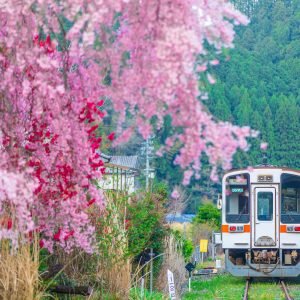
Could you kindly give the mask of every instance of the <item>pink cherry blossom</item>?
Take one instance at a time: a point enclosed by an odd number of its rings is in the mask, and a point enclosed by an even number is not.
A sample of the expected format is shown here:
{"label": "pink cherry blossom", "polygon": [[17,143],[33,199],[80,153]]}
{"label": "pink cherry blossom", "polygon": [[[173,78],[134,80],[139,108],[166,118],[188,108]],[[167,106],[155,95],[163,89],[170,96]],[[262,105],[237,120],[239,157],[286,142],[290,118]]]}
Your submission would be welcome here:
{"label": "pink cherry blossom", "polygon": [[197,71],[199,72],[203,72],[207,70],[207,66],[205,65],[200,65],[197,67]]}
{"label": "pink cherry blossom", "polygon": [[[109,99],[112,104],[109,111],[114,111],[118,117],[116,135],[111,133],[107,138],[115,143],[127,141],[136,129],[145,139],[152,134],[154,122],[156,128],[162,127],[165,117],[170,116],[174,133],[160,151],[168,150],[175,142],[181,146],[175,162],[185,170],[183,184],[187,185],[194,174],[198,177],[201,157],[205,152],[213,168],[212,178],[216,179],[215,170],[219,164],[226,169],[230,168],[233,154],[239,149],[248,150],[247,138],[256,134],[247,127],[240,128],[228,123],[215,121],[197,98],[206,97],[206,92],[198,90],[199,72],[205,72],[208,64],[216,65],[216,60],[206,61],[206,42],[218,52],[223,48],[233,48],[234,24],[247,24],[248,20],[226,0],[131,0],[127,1],[121,0],[72,0],[59,1],[47,0],[9,0],[0,5],[0,76],[1,111],[0,126],[1,148],[1,177],[12,179],[0,181],[0,209],[6,203],[16,215],[12,218],[11,228],[3,227],[0,231],[0,238],[11,238],[15,244],[20,232],[25,233],[31,230],[38,230],[41,236],[41,245],[51,251],[56,243],[68,250],[77,247],[91,253],[94,249],[94,228],[90,223],[88,211],[93,206],[104,207],[103,195],[92,183],[103,175],[105,170],[98,152],[102,142],[101,129],[103,119],[106,115],[103,99]],[[73,26],[68,30],[64,23],[67,19]],[[198,67],[194,66],[199,55],[202,60]],[[213,84],[215,80],[207,73],[208,81]]]}
{"label": "pink cherry blossom", "polygon": [[260,149],[263,150],[267,150],[268,147],[268,143],[264,142],[263,141],[260,145]]}
{"label": "pink cherry blossom", "polygon": [[210,84],[215,84],[216,82],[215,78],[210,74],[207,74],[207,78]]}
{"label": "pink cherry blossom", "polygon": [[178,190],[176,189],[174,189],[171,194],[171,197],[174,199],[178,199],[180,196],[180,194]]}
{"label": "pink cherry blossom", "polygon": [[219,64],[219,60],[217,59],[213,59],[215,60],[211,60],[210,63],[211,65],[215,66]]}

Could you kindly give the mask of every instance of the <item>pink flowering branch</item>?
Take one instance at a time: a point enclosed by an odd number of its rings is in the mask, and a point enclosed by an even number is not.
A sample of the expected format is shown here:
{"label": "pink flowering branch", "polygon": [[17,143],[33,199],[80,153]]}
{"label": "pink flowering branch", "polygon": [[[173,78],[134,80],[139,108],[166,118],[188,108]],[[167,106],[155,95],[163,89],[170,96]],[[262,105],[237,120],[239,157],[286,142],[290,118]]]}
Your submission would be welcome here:
{"label": "pink flowering branch", "polygon": [[[199,176],[201,156],[205,153],[213,167],[212,180],[216,177],[215,173],[218,164],[229,169],[233,155],[237,149],[247,150],[246,138],[254,134],[249,128],[239,128],[227,123],[217,122],[206,112],[198,98],[206,98],[206,92],[198,89],[198,72],[206,72],[209,63],[212,67],[220,62],[215,59],[208,61],[203,60],[198,67],[195,63],[200,54],[205,57],[207,51],[204,45],[205,40],[218,51],[224,47],[232,47],[234,35],[233,24],[247,24],[247,19],[224,0],[142,0],[101,0],[69,0],[57,2],[52,0],[24,1],[10,0],[0,6],[0,125],[2,145],[1,158],[1,170],[10,174],[25,174],[33,196],[16,213],[16,224],[7,226],[5,230],[25,232],[33,228],[41,233],[41,245],[51,251],[55,243],[69,250],[77,246],[88,252],[93,252],[94,229],[89,220],[88,210],[91,205],[104,206],[103,197],[92,183],[94,179],[101,178],[104,171],[103,163],[96,151],[101,146],[102,138],[98,129],[107,113],[103,110],[104,98],[111,98],[114,110],[119,114],[117,134],[111,132],[106,138],[111,142],[118,143],[128,140],[136,128],[145,139],[153,132],[152,123],[156,119],[156,127],[162,126],[165,116],[171,116],[175,134],[166,141],[165,149],[172,147],[173,143],[179,141],[182,146],[175,162],[185,169],[184,184],[188,184],[192,175]],[[123,132],[121,128],[126,118],[127,112],[134,118],[134,124]],[[13,194],[7,194],[10,203],[22,201]],[[14,187],[22,193],[27,189],[23,184]],[[23,226],[30,218],[34,223],[27,228]],[[208,82],[214,83],[214,78],[207,73]],[[36,182],[36,187],[32,187],[29,182]]]}

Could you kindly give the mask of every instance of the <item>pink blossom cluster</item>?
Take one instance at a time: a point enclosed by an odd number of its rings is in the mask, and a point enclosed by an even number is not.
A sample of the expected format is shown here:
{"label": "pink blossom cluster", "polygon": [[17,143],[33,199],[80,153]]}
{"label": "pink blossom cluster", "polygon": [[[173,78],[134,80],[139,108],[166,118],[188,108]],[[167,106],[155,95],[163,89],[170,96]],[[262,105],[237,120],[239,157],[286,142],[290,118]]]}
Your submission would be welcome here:
{"label": "pink blossom cluster", "polygon": [[[180,141],[182,146],[175,162],[185,169],[184,183],[187,184],[192,176],[199,176],[201,155],[206,152],[213,167],[212,179],[216,179],[216,168],[220,163],[225,169],[230,167],[232,156],[238,148],[247,150],[246,138],[254,134],[249,128],[239,128],[227,123],[216,121],[205,109],[197,97],[205,97],[205,92],[198,89],[198,72],[206,72],[208,65],[216,66],[219,60],[204,61],[196,67],[195,62],[198,56],[206,54],[205,41],[214,46],[217,52],[223,47],[232,47],[234,35],[233,24],[247,24],[247,19],[225,0],[68,0],[63,1],[43,0],[8,0],[0,4],[0,88],[1,174],[18,174],[21,184],[10,185],[4,182],[1,186],[5,197],[0,198],[0,208],[5,204],[15,213],[13,226],[6,226],[6,230],[25,232],[35,229],[41,233],[41,245],[52,251],[55,242],[69,251],[76,246],[88,252],[93,252],[94,228],[90,224],[88,209],[91,205],[104,206],[102,194],[92,183],[94,179],[101,177],[104,171],[103,163],[96,151],[101,145],[103,137],[99,135],[98,129],[106,113],[102,108],[104,103],[103,99],[110,98],[119,117],[118,142],[126,142],[136,127],[145,139],[152,133],[152,121],[156,122],[156,128],[162,127],[165,116],[171,115],[175,134],[169,138],[164,149],[171,148],[175,141]],[[120,130],[128,114],[135,119],[134,125],[124,131]],[[206,74],[210,84],[215,81],[211,74]],[[107,138],[111,141],[116,137],[112,132]],[[36,182],[36,187],[32,188],[29,182]],[[2,231],[0,238],[8,235]]]}
{"label": "pink blossom cluster", "polygon": [[[192,176],[200,177],[200,159],[204,152],[209,157],[209,161],[213,167],[211,178],[217,180],[216,171],[219,164],[225,169],[230,168],[233,155],[237,149],[248,150],[247,137],[257,135],[249,127],[239,128],[228,123],[216,121],[206,110],[198,99],[199,96],[205,98],[207,93],[198,89],[198,82],[197,71],[207,71],[208,65],[215,66],[220,62],[216,59],[207,61],[203,57],[200,65],[195,67],[195,62],[198,56],[206,57],[207,51],[204,46],[205,41],[214,46],[217,52],[223,47],[232,47],[234,35],[233,24],[248,24],[247,18],[233,8],[232,4],[226,1],[191,0],[187,1],[177,0],[171,1],[163,0],[159,1],[142,1],[130,11],[124,16],[125,20],[119,39],[120,45],[126,45],[125,49],[130,49],[132,67],[123,70],[123,76],[113,82],[114,92],[113,96],[116,102],[115,109],[119,111],[122,118],[122,113],[128,106],[131,113],[136,116],[136,124],[143,137],[147,138],[152,132],[150,122],[156,118],[156,127],[162,126],[164,117],[170,114],[174,129],[181,128],[180,132],[168,138],[162,150],[170,149],[177,140],[182,146],[174,162],[185,169],[183,184],[188,184]],[[207,79],[211,84],[215,83],[215,79],[208,72]]]}
{"label": "pink blossom cluster", "polygon": [[[7,238],[5,239],[10,239],[16,242],[18,237],[18,233],[21,232],[28,235],[35,229],[35,226],[31,211],[34,200],[32,190],[36,187],[35,183],[24,176],[24,174],[13,173],[5,170],[0,170],[0,211],[1,215],[0,222],[1,226],[0,231],[0,239]],[[18,220],[14,219],[17,215]]]}

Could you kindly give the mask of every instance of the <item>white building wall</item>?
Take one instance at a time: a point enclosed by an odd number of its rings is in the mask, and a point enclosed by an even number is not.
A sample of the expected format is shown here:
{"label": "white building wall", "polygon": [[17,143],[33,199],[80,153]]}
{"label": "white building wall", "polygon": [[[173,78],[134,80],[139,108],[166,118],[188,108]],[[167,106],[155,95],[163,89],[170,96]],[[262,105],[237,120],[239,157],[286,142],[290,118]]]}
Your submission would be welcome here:
{"label": "white building wall", "polygon": [[105,174],[98,182],[99,185],[101,189],[106,190],[126,191],[129,195],[135,192],[135,176],[131,174],[132,175],[124,174]]}

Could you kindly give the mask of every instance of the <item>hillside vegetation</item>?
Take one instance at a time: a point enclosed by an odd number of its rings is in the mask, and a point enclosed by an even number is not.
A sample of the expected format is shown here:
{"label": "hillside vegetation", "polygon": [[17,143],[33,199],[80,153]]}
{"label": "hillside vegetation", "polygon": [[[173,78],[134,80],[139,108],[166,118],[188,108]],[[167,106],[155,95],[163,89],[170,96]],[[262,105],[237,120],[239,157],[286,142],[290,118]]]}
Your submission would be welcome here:
{"label": "hillside vegetation", "polygon": [[[207,105],[212,113],[218,118],[224,120],[229,120],[239,125],[248,125],[261,132],[261,140],[269,142],[268,152],[269,163],[280,166],[287,166],[293,168],[300,168],[300,76],[300,1],[236,1],[237,7],[250,15],[251,22],[249,26],[238,31],[235,50],[229,53],[230,60],[216,69],[218,82],[211,90]],[[234,164],[235,167],[243,167],[261,163],[261,152],[259,148],[260,141],[252,142],[251,150],[246,154],[237,154]]]}
{"label": "hillside vegetation", "polygon": [[[248,26],[238,29],[234,49],[223,53],[220,66],[210,68],[217,80],[216,84],[209,87],[209,98],[204,102],[208,109],[217,119],[231,122],[238,125],[245,125],[257,130],[261,133],[258,139],[250,139],[251,147],[247,153],[238,152],[234,157],[233,167],[237,168],[258,165],[262,163],[262,152],[259,145],[263,141],[268,143],[267,157],[270,164],[295,168],[300,168],[300,40],[300,1],[273,1],[237,0],[232,2],[250,18],[251,22]],[[216,195],[220,190],[220,185],[212,183],[209,178],[210,170],[207,160],[203,159],[202,166],[202,176],[200,180],[193,179],[190,185],[186,190],[189,200],[187,211],[195,212],[204,196],[216,200]],[[182,177],[182,172],[172,162],[176,154],[176,146],[174,151],[165,156],[163,160],[159,159],[156,168],[159,179],[167,180],[170,186],[178,184]],[[172,127],[167,126],[162,134],[162,141]]]}

